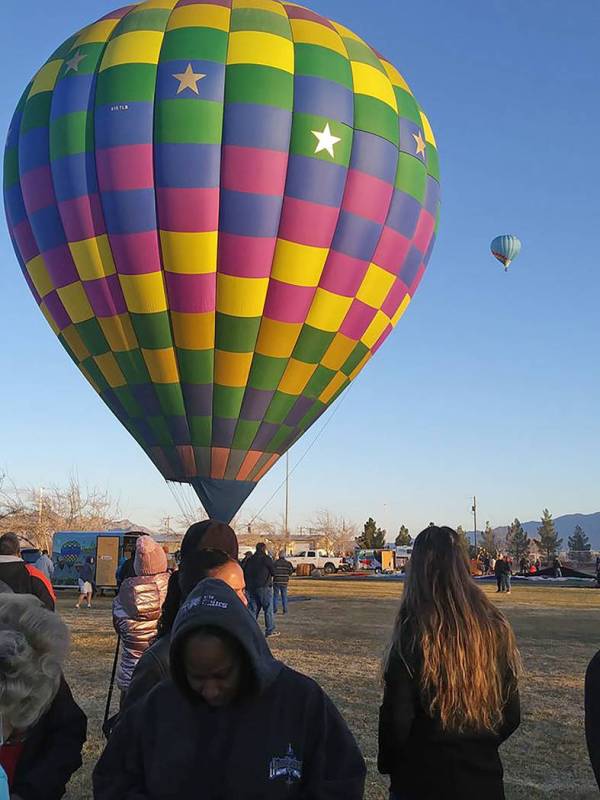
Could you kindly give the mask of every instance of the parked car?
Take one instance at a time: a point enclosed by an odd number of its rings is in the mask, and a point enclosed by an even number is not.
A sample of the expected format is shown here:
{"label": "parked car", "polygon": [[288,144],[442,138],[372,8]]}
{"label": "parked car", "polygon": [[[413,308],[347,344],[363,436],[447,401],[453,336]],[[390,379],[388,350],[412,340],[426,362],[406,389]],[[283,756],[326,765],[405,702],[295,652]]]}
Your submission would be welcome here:
{"label": "parked car", "polygon": [[313,569],[320,569],[326,574],[332,574],[345,567],[343,559],[341,558],[328,555],[325,550],[310,550],[303,551],[297,555],[288,557],[288,559],[295,569],[302,564],[307,564]]}

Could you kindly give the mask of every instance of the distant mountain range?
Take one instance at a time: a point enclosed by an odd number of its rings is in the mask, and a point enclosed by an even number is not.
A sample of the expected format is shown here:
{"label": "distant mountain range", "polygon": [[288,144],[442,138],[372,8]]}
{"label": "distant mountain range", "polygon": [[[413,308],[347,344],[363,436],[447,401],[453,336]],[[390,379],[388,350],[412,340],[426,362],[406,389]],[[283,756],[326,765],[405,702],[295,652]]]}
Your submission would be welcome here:
{"label": "distant mountain range", "polygon": [[[593,550],[600,551],[600,512],[596,512],[591,514],[568,514],[560,516],[554,518],[555,527],[559,536],[563,539],[562,549],[566,550],[568,547],[568,539],[573,533],[576,526],[580,525],[588,537]],[[532,538],[537,537],[541,520],[535,520],[521,523],[528,536]],[[495,533],[501,538],[505,537],[508,529],[506,525],[494,529]]]}

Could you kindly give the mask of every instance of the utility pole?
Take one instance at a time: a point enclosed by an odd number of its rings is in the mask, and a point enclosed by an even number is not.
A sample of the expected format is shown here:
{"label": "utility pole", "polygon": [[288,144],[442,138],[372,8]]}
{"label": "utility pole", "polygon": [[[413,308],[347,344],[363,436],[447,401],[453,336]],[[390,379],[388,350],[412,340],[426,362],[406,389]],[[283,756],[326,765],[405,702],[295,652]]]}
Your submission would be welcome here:
{"label": "utility pole", "polygon": [[289,451],[286,451],[286,472],[285,495],[285,534],[286,544],[289,537],[288,517],[289,509]]}
{"label": "utility pole", "polygon": [[475,558],[477,555],[477,509],[476,498],[474,495],[472,509],[474,521],[474,538],[475,554]]}

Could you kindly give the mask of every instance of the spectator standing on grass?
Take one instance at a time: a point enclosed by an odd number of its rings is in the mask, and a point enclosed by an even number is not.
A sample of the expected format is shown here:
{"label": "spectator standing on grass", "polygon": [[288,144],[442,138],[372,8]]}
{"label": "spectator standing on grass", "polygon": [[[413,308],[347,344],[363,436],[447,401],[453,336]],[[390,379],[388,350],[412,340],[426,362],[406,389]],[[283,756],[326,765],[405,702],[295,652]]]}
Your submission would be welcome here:
{"label": "spectator standing on grass", "polygon": [[278,558],[274,563],[275,574],[273,580],[273,611],[277,614],[277,601],[279,595],[283,614],[287,614],[288,602],[288,591],[289,579],[294,570],[293,565],[285,557],[285,552],[280,550]]}
{"label": "spectator standing on grass", "polygon": [[35,563],[35,568],[44,574],[51,583],[54,575],[54,564],[48,553],[48,549],[43,549],[42,553]]}
{"label": "spectator standing on grass", "polygon": [[468,564],[460,538],[455,531],[447,527],[430,527],[421,532],[415,541],[403,597],[384,664],[384,696],[380,711],[378,769],[392,778],[390,800],[504,800],[503,770],[498,751],[498,746],[515,731],[520,721],[518,686],[520,659],[512,629],[502,614],[470,577]]}
{"label": "spectator standing on grass", "polygon": [[135,550],[136,549],[125,551],[124,557],[120,562],[116,573],[117,587],[119,589],[124,580],[136,576],[134,564],[135,554]]}
{"label": "spectator standing on grass", "polygon": [[26,565],[20,554],[20,543],[17,534],[8,532],[0,536],[0,580],[7,584],[16,594],[31,594],[39,598],[47,609],[53,611],[55,607],[55,596],[50,582],[47,577],[32,565]]}
{"label": "spectator standing on grass", "polygon": [[245,580],[250,609],[258,620],[261,608],[264,612],[265,624],[265,633],[267,637],[281,635],[275,628],[273,610],[273,579],[275,575],[274,562],[267,553],[265,543],[260,542],[256,546],[256,551],[244,565]]}
{"label": "spectator standing on grass", "polygon": [[40,599],[31,595],[4,593],[0,596],[0,711],[2,723],[0,762],[8,777],[11,800],[59,800],[64,796],[66,784],[82,763],[81,753],[86,737],[87,719],[74,700],[62,673],[62,669],[69,645],[68,631],[60,617],[44,608]]}
{"label": "spectator standing on grass", "polygon": [[91,604],[94,588],[95,573],[94,566],[94,559],[91,557],[87,557],[85,562],[79,569],[78,587],[79,589],[79,598],[75,608],[80,608],[82,602],[86,601],[88,609],[91,608]]}
{"label": "spectator standing on grass", "polygon": [[148,535],[137,538],[134,562],[136,577],[124,580],[113,602],[113,622],[115,629],[121,640],[121,654],[116,676],[116,683],[121,692],[122,697],[126,694],[136,665],[144,652],[155,639],[162,606],[166,596],[169,577],[167,570],[167,558],[161,546]]}
{"label": "spectator standing on grass", "polygon": [[497,582],[497,593],[510,592],[510,578],[508,577],[510,574],[510,566],[505,558],[502,554],[498,554],[498,558],[496,560],[494,570]]}
{"label": "spectator standing on grass", "polygon": [[128,798],[194,800],[200,796],[205,800],[362,800],[366,768],[354,738],[337,709],[318,684],[274,659],[255,619],[245,609],[236,593],[222,581],[207,578],[194,589],[178,612],[171,634],[170,659],[173,680],[164,682],[123,714],[93,774],[95,800],[121,800]]}
{"label": "spectator standing on grass", "polygon": [[[135,668],[128,692],[121,706],[123,711],[143,697],[161,681],[170,677],[169,653],[171,630],[180,606],[201,580],[210,577],[221,580],[233,589],[243,606],[247,606],[248,602],[245,593],[244,573],[236,559],[224,551],[217,549],[200,549],[189,553],[182,561],[178,573],[173,573],[169,579],[169,587],[159,621],[156,641],[145,652]],[[230,542],[224,541],[223,546],[230,546]]]}
{"label": "spectator standing on grass", "polygon": [[562,578],[562,564],[559,558],[555,556],[553,563],[553,570],[554,578]]}

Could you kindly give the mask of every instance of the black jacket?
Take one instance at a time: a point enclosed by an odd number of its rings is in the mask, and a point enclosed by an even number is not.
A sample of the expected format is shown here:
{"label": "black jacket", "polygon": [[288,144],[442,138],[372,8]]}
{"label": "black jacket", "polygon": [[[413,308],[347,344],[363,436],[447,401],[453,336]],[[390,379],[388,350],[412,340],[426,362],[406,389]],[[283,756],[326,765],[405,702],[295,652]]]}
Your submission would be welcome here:
{"label": "black jacket", "polygon": [[496,577],[500,577],[501,575],[510,573],[510,566],[508,562],[503,559],[498,559],[495,564],[494,571]]}
{"label": "black jacket", "polygon": [[162,681],[170,677],[169,651],[170,647],[170,636],[166,635],[156,640],[144,653],[138,662],[134,670],[131,682],[120,707],[122,713],[139,700],[143,698],[156,686]]}
{"label": "black jacket", "polygon": [[[189,800],[290,800],[359,800],[363,797],[365,764],[353,737],[333,703],[313,680],[296,672],[274,659],[258,625],[231,589],[219,580],[204,579],[186,600],[176,619],[172,633],[170,660],[173,679],[160,684],[125,713],[115,729],[93,775],[95,800]],[[189,691],[182,661],[182,646],[191,632],[206,626],[221,628],[237,640],[245,651],[254,688],[234,703],[221,708],[211,708]]]}
{"label": "black jacket", "polygon": [[585,726],[587,745],[590,759],[597,783],[600,789],[600,651],[598,651],[588,666],[585,679]]}
{"label": "black jacket", "polygon": [[77,771],[82,763],[81,752],[86,739],[87,725],[86,716],[76,703],[66,682],[63,678],[56,696],[48,711],[31,730],[26,738],[21,756],[18,762],[11,792],[25,800],[60,800],[64,795],[66,785],[73,773]]}
{"label": "black jacket", "polygon": [[55,607],[54,600],[42,580],[34,575],[30,574],[24,562],[20,559],[6,561],[0,560],[0,580],[7,584],[16,594],[32,594],[39,598],[48,610],[54,611]]}
{"label": "black jacket", "polygon": [[247,589],[251,590],[272,586],[273,580],[275,574],[274,561],[266,554],[256,553],[247,560],[243,567]]}
{"label": "black jacket", "polygon": [[381,773],[391,775],[391,789],[416,800],[504,800],[503,770],[498,751],[499,745],[515,731],[520,722],[520,703],[516,687],[510,692],[501,728],[496,735],[488,733],[454,733],[442,730],[439,718],[429,716],[421,702],[417,673],[418,667],[411,671],[399,654],[393,653],[386,673],[383,703],[380,709],[378,769]]}

